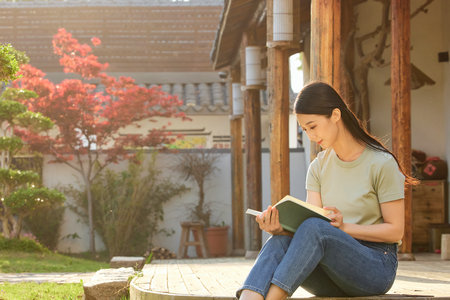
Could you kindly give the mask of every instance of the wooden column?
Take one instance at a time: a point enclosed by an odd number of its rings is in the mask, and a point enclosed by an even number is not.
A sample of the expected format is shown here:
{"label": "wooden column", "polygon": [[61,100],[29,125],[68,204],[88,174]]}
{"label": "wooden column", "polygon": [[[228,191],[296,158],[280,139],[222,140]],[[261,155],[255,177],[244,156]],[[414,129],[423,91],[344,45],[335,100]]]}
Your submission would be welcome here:
{"label": "wooden column", "polygon": [[[410,0],[392,0],[391,42],[392,46],[391,63],[391,85],[392,107],[392,141],[393,151],[406,173],[411,175],[411,107],[410,100],[411,96],[410,91],[411,72],[410,57]],[[401,249],[402,254],[402,259],[414,259],[412,252],[412,210],[411,189],[410,187],[405,190],[405,232]]]}
{"label": "wooden column", "polygon": [[[341,88],[340,79],[340,75],[341,65],[340,61],[341,45],[341,0],[311,0],[311,35],[310,72],[310,77],[312,81],[317,80],[323,81],[333,86],[339,93]],[[320,151],[320,147],[315,143],[311,143],[311,161],[315,158],[316,154]]]}
{"label": "wooden column", "polygon": [[[246,165],[247,191],[247,199],[248,207],[258,210],[262,210],[262,206],[261,151],[261,118],[260,113],[261,109],[260,100],[260,91],[257,89],[249,89],[244,92],[244,105],[245,125]],[[251,218],[250,251],[258,251],[261,249],[262,237],[262,233],[253,217]]]}
{"label": "wooden column", "polygon": [[289,60],[288,49],[283,42],[273,42],[273,0],[266,0],[267,22],[267,43],[268,63],[267,84],[271,123],[270,130],[270,177],[271,203],[275,204],[283,197],[290,193],[290,176],[289,153],[289,88],[290,83],[289,76]]}
{"label": "wooden column", "polygon": [[[254,40],[245,33],[241,47],[240,57],[241,59],[241,84],[243,88],[244,111],[245,131],[245,155],[246,177],[246,187],[247,207],[257,210],[262,210],[262,194],[261,139],[261,118],[260,113],[261,109],[260,98],[260,90],[256,87],[246,86],[245,69],[245,47],[251,45]],[[245,255],[251,256],[258,252],[261,248],[262,242],[262,233],[253,217],[249,219],[250,233],[249,253]]]}
{"label": "wooden column", "polygon": [[[240,256],[245,254],[244,233],[244,183],[243,160],[242,129],[242,116],[237,116],[233,115],[233,97],[229,96],[231,116],[230,117],[231,154],[232,186],[232,244],[233,246],[232,255]],[[232,95],[232,83],[240,83],[240,71],[239,66],[230,68],[231,85],[229,85],[230,95]]]}

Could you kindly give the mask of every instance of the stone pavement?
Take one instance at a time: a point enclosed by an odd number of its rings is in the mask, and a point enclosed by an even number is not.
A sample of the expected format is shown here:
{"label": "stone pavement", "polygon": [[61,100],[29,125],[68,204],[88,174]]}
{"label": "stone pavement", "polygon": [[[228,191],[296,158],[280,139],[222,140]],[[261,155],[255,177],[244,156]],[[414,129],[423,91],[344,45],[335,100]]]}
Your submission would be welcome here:
{"label": "stone pavement", "polygon": [[0,273],[0,282],[16,283],[23,282],[35,282],[40,283],[44,282],[65,283],[79,283],[81,279],[86,283],[95,273],[94,271],[89,273]]}

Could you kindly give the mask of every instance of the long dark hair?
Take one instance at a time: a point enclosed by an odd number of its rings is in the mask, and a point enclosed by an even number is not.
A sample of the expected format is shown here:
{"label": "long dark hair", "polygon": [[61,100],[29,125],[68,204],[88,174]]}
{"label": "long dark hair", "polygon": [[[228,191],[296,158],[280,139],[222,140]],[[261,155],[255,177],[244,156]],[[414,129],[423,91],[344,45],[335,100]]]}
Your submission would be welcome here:
{"label": "long dark hair", "polygon": [[417,184],[418,180],[406,174],[395,155],[387,149],[385,145],[379,141],[376,137],[368,133],[368,132],[361,122],[349,108],[336,91],[329,85],[323,82],[312,82],[304,87],[299,93],[294,104],[294,112],[297,114],[310,114],[323,115],[330,118],[334,109],[338,108],[341,112],[341,117],[345,127],[356,140],[362,142],[374,150],[388,153],[394,157],[401,171],[405,177],[406,183],[411,184]]}

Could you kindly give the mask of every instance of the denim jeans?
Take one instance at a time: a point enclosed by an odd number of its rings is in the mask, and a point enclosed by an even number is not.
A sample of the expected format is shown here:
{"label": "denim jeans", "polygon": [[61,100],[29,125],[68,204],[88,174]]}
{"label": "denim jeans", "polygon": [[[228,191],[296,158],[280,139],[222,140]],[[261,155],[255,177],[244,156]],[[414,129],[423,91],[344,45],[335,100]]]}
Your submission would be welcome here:
{"label": "denim jeans", "polygon": [[391,287],[395,279],[397,267],[397,244],[390,244],[364,241],[355,239],[341,230],[318,218],[309,218],[300,225],[293,237],[281,235],[276,235],[269,238],[261,250],[249,274],[242,287],[236,293],[238,298],[243,289],[252,290],[266,297],[271,284],[276,285],[287,292],[290,297],[299,286],[317,296],[365,296],[385,294]]}

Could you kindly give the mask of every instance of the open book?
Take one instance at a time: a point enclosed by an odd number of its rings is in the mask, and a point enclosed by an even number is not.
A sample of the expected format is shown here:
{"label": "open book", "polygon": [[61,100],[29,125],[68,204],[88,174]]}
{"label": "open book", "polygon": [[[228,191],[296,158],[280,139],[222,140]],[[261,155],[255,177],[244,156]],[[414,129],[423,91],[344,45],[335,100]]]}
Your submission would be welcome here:
{"label": "open book", "polygon": [[[327,221],[331,221],[332,220],[325,216],[330,212],[322,208],[300,200],[293,197],[289,195],[287,195],[273,206],[278,209],[279,215],[279,220],[282,227],[286,230],[291,232],[295,232],[302,222],[308,218],[313,217],[320,218]],[[252,215],[257,216],[262,213],[258,211],[251,209],[247,209],[246,213]]]}

